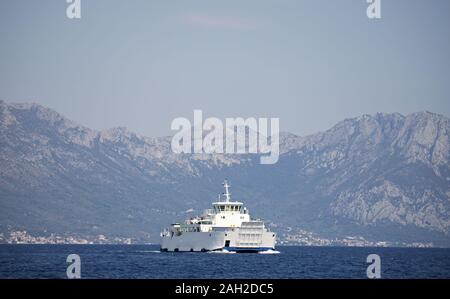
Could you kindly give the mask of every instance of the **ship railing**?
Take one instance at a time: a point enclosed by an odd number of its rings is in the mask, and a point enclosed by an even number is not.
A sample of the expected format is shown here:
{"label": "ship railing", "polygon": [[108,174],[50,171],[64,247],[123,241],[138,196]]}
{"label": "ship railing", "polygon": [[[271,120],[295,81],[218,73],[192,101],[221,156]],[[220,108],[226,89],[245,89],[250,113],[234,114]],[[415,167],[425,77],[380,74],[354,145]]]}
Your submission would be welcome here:
{"label": "ship railing", "polygon": [[161,230],[160,236],[162,237],[166,237],[170,236],[170,230],[166,228],[166,230],[165,228],[162,232]]}

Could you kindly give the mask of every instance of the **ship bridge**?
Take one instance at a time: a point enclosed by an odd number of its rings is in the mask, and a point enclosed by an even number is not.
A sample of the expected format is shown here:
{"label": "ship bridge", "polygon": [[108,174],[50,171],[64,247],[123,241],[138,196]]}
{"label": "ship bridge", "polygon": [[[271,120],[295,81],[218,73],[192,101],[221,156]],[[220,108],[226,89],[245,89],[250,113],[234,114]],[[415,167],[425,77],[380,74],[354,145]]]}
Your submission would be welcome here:
{"label": "ship bridge", "polygon": [[234,201],[232,202],[214,202],[213,205],[213,209],[215,213],[230,212],[237,212],[246,213],[247,211],[245,207],[243,207],[243,203],[241,202]]}
{"label": "ship bridge", "polygon": [[229,190],[230,186],[227,180],[226,179],[224,183],[223,184],[225,191],[222,195],[224,196],[223,197],[219,195],[219,201],[213,203],[213,209],[216,214],[225,212],[240,213],[247,213],[247,209],[244,207],[242,202],[234,201],[231,200],[231,194]]}

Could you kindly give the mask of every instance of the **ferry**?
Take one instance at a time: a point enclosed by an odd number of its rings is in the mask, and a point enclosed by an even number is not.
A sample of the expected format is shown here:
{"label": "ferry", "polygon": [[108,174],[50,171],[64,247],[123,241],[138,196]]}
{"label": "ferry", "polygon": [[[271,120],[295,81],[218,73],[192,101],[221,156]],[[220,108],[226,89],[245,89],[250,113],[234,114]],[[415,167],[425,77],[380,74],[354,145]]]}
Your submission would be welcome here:
{"label": "ferry", "polygon": [[212,203],[212,209],[205,210],[203,214],[186,220],[182,223],[175,223],[161,232],[161,242],[160,251],[165,252],[208,252],[215,251],[243,253],[262,253],[270,251],[275,251],[276,238],[276,234],[268,229],[262,220],[258,219],[252,219],[247,209],[242,202],[231,200],[230,184],[226,180],[223,184],[225,191],[221,196],[220,194],[217,201]]}

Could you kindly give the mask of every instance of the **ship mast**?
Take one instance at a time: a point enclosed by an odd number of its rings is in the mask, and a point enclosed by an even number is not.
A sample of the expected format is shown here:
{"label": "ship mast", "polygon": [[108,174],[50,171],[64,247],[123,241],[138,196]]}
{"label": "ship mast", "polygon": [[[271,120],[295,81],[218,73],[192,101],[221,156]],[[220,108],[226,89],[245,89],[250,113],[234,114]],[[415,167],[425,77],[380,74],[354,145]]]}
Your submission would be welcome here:
{"label": "ship mast", "polygon": [[225,180],[223,184],[223,185],[225,189],[225,193],[223,194],[225,197],[225,201],[228,202],[230,201],[231,197],[231,192],[230,194],[229,189],[230,185],[229,185],[227,180]]}

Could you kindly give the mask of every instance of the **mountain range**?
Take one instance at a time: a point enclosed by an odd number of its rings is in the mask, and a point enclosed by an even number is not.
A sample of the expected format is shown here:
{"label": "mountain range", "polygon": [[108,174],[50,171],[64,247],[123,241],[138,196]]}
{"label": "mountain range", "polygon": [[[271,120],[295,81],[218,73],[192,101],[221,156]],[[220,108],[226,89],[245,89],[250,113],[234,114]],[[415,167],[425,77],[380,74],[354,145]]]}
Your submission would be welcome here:
{"label": "mountain range", "polygon": [[264,219],[281,236],[297,230],[306,230],[330,239],[348,236],[361,236],[368,240],[402,242],[431,242],[437,246],[450,246],[450,122],[448,117],[428,112],[420,112],[407,115],[380,113],[343,120],[328,130],[304,137],[289,133],[280,133],[280,160],[274,165],[260,165],[258,155],[196,154],[176,154],[171,151],[171,137],[148,138],[121,127],[100,131],[87,128],[72,121],[52,110],[36,104],[19,104],[0,101],[0,233],[4,234],[16,230],[24,230],[37,235],[50,234],[99,235],[129,237],[144,241],[158,242],[159,230],[176,220],[182,220],[207,208],[222,190],[221,182],[227,177],[231,182],[233,198],[245,202],[251,213]]}

